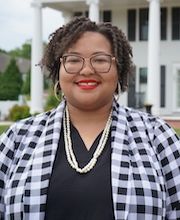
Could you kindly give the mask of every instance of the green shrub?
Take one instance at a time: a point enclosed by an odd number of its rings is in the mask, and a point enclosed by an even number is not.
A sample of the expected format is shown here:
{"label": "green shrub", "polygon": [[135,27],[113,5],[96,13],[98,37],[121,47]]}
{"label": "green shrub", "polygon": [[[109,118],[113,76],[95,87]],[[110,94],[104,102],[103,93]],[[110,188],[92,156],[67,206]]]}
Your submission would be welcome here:
{"label": "green shrub", "polygon": [[10,110],[9,114],[8,119],[12,121],[15,121],[26,118],[30,116],[31,116],[29,107],[26,105],[18,106],[20,105],[14,105]]}
{"label": "green shrub", "polygon": [[47,111],[52,109],[58,106],[58,105],[60,101],[58,101],[54,95],[49,95],[46,102],[45,107],[45,111]]}

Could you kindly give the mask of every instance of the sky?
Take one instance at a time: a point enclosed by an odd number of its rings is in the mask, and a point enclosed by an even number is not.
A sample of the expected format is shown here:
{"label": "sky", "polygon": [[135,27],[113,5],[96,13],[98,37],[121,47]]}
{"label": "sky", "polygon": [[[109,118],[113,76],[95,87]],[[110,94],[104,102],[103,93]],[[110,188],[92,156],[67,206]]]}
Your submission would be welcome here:
{"label": "sky", "polygon": [[[18,48],[20,48],[24,43],[32,38],[33,22],[33,9],[31,5],[32,0],[0,0],[0,49],[2,49],[8,51]],[[47,42],[48,40],[48,36],[64,23],[63,17],[62,16],[60,12],[47,8],[43,8],[42,12],[43,20],[42,18],[43,24],[43,40]]]}

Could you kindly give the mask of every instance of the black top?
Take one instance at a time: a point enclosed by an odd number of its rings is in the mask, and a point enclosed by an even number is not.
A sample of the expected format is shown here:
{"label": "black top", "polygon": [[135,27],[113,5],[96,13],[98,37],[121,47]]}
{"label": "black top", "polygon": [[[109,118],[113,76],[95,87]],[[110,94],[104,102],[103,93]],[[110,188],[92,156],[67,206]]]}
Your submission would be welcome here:
{"label": "black top", "polygon": [[[80,174],[75,171],[69,164],[67,160],[65,150],[64,143],[63,128],[62,130],[58,148],[54,164],[51,178],[49,188],[46,207],[45,220],[110,220],[114,220],[113,206],[111,186],[111,147],[110,136],[107,142],[105,148],[99,158],[94,168],[89,172],[85,174]],[[88,152],[85,145],[76,128],[71,125],[71,135],[73,147],[73,150],[77,159],[78,163],[81,168],[85,166],[89,161],[91,159],[94,152],[95,151],[102,133],[98,135],[98,136]]]}

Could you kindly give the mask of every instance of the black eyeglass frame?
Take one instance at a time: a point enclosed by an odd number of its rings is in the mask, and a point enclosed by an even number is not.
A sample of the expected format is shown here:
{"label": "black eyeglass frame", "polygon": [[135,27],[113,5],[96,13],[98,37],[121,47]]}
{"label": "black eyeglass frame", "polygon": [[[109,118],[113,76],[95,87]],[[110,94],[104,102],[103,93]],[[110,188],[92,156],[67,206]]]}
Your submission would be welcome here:
{"label": "black eyeglass frame", "polygon": [[[60,63],[62,63],[66,72],[69,74],[76,74],[80,72],[84,67],[85,61],[87,60],[91,61],[89,62],[91,66],[91,67],[93,70],[94,71],[100,73],[108,73],[111,68],[112,64],[112,61],[115,61],[116,59],[115,57],[109,54],[103,53],[98,53],[100,54],[96,54],[89,57],[86,57],[86,58],[76,54],[67,54],[63,55],[60,59]],[[107,71],[95,71],[97,70],[93,67],[92,62],[91,62],[94,57],[101,56],[99,55],[104,55],[110,57],[109,61],[110,59],[109,67]],[[82,59],[83,63],[82,62],[82,66],[78,71],[74,72],[71,72],[67,71],[65,64],[65,59],[69,56],[74,56]]]}

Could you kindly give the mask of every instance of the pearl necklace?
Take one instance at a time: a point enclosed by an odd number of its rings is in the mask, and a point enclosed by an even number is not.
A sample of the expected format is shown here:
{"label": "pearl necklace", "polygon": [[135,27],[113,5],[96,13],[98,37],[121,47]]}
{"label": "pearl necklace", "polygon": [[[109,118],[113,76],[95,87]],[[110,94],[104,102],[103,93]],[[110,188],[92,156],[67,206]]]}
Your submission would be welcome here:
{"label": "pearl necklace", "polygon": [[66,156],[69,163],[71,167],[81,174],[89,172],[95,165],[99,156],[100,156],[104,148],[107,141],[111,125],[112,119],[112,109],[111,111],[108,118],[105,128],[103,132],[100,140],[95,152],[94,153],[92,158],[87,165],[82,168],[79,167],[75,156],[72,147],[72,143],[70,135],[70,119],[68,109],[66,105],[63,121],[64,136],[65,146]]}

